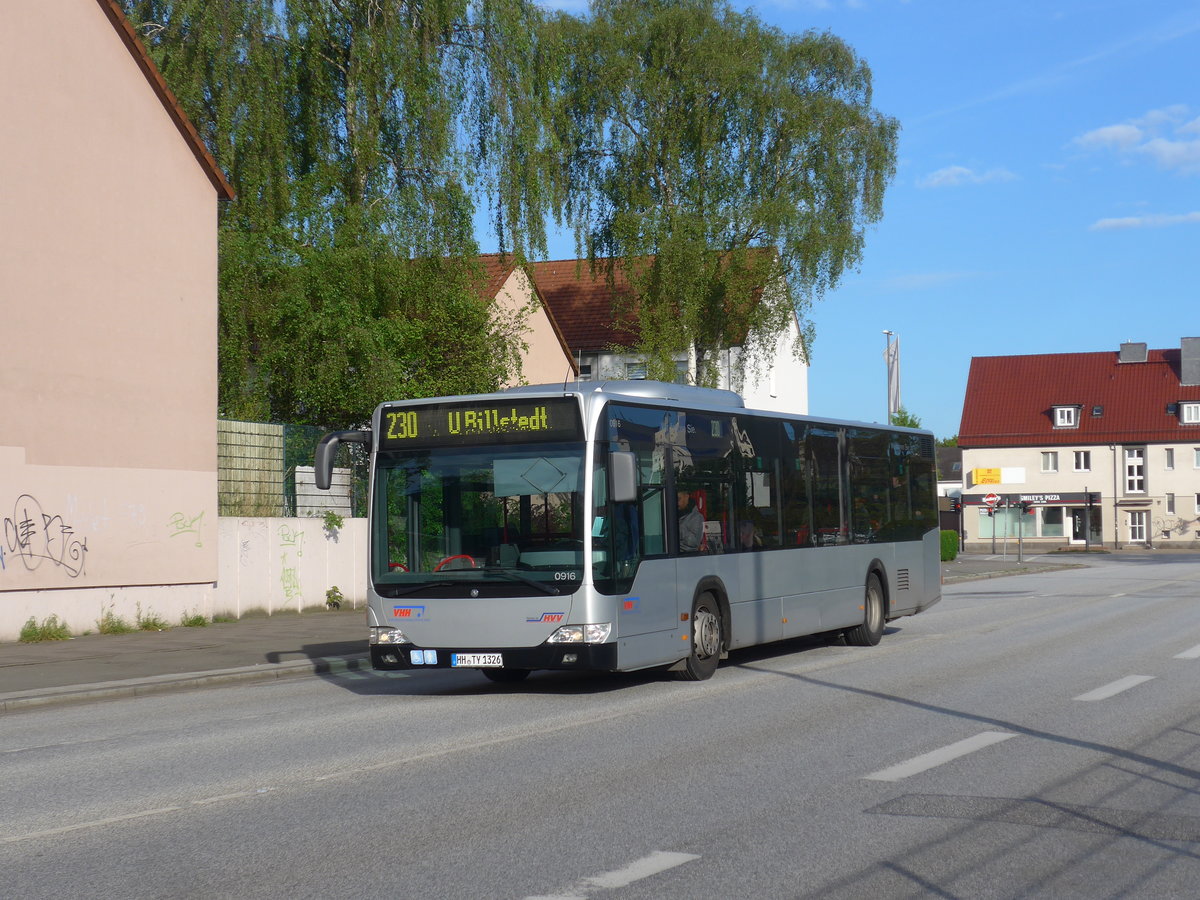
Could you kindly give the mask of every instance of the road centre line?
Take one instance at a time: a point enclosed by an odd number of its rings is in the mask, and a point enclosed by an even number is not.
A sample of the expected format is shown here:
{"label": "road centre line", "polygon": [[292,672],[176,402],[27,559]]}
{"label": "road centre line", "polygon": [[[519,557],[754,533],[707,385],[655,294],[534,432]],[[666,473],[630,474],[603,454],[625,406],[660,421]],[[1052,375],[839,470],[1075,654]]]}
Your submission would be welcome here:
{"label": "road centre line", "polygon": [[1181,659],[1200,659],[1200,645],[1197,645],[1176,655],[1172,658]]}
{"label": "road centre line", "polygon": [[1091,702],[1107,699],[1148,681],[1153,680],[1155,676],[1133,675],[1118,680],[1073,698],[1077,701]]}
{"label": "road centre line", "polygon": [[648,855],[620,869],[583,879],[577,884],[559,894],[528,897],[524,900],[586,900],[588,888],[598,888],[608,890],[626,887],[635,882],[652,876],[700,858],[698,855],[665,851],[654,851]]}
{"label": "road centre line", "polygon": [[25,841],[45,838],[64,834],[85,829],[115,824],[152,816],[179,811],[181,806],[169,806],[117,816],[30,833],[11,836],[0,838],[0,844],[13,844]]}
{"label": "road centre line", "polygon": [[975,736],[918,756],[906,761],[865,776],[866,780],[897,781],[938,766],[1016,736],[1015,733],[987,731]]}

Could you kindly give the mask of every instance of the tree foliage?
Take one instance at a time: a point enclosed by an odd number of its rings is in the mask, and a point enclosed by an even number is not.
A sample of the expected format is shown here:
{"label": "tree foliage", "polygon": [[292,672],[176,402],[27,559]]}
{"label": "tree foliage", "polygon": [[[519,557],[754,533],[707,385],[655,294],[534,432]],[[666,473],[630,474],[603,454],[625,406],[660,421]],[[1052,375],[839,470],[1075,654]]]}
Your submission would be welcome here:
{"label": "tree foliage", "polygon": [[843,42],[826,33],[786,34],[719,0],[594,0],[587,18],[545,13],[531,0],[123,0],[171,87],[238,192],[220,216],[220,405],[223,415],[346,427],[361,422],[381,399],[490,389],[513,374],[520,339],[514,323],[491,319],[480,310],[475,215],[485,209],[502,248],[522,257],[545,254],[548,216],[574,229],[581,255],[628,276],[651,375],[672,378],[674,353],[691,350],[702,381],[717,350],[740,344],[751,362],[799,314],[809,343],[808,306],[861,259],[865,227],[879,218],[885,185],[893,173],[897,124],[871,108],[870,69]]}
{"label": "tree foliage", "polygon": [[901,406],[890,417],[890,424],[901,427],[916,428],[922,428],[921,418],[908,411],[905,407]]}
{"label": "tree foliage", "polygon": [[[564,162],[561,215],[575,230],[579,252],[624,269],[634,285],[644,350],[660,368],[671,368],[670,355],[690,348],[704,369],[705,357],[733,343],[762,350],[798,315],[806,344],[814,334],[805,314],[810,304],[861,260],[865,227],[880,218],[885,185],[894,172],[897,123],[872,109],[870,69],[845,43],[828,33],[785,34],[719,0],[594,0],[588,21],[560,14],[547,31],[563,62],[557,86],[554,126]],[[779,275],[787,289],[759,292]]]}
{"label": "tree foliage", "polygon": [[285,0],[126,0],[127,9],[167,80],[239,194],[222,209],[220,224],[220,406],[223,414],[343,427],[362,422],[382,399],[493,389],[513,373],[519,336],[498,326],[478,301],[482,278],[474,232],[475,196],[488,196],[494,225],[512,250],[544,252],[550,196],[539,190],[545,77],[538,54],[521,53],[538,33],[539,11],[525,0]]}

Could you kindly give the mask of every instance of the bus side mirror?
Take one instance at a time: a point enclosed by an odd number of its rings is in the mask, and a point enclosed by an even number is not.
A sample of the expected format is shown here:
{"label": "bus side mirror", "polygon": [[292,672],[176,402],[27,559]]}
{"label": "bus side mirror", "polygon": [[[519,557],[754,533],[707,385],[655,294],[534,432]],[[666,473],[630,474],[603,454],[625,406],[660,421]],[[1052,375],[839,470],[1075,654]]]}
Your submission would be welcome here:
{"label": "bus side mirror", "polygon": [[370,444],[371,432],[354,430],[348,431],[331,432],[322,437],[316,447],[314,457],[314,475],[316,487],[320,490],[329,490],[332,480],[333,465],[339,443],[357,443]]}
{"label": "bus side mirror", "polygon": [[609,499],[614,503],[629,502],[637,500],[637,458],[635,453],[627,451],[614,451],[610,455]]}

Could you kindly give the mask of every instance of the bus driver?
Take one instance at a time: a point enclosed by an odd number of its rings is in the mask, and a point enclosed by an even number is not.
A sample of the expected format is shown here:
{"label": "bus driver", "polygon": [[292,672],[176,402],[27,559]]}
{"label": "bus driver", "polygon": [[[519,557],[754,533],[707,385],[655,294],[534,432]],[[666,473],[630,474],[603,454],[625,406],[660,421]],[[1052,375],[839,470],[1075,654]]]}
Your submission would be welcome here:
{"label": "bus driver", "polygon": [[681,489],[678,494],[679,528],[679,542],[680,552],[686,553],[699,551],[703,535],[704,523],[703,516],[693,502],[690,492]]}

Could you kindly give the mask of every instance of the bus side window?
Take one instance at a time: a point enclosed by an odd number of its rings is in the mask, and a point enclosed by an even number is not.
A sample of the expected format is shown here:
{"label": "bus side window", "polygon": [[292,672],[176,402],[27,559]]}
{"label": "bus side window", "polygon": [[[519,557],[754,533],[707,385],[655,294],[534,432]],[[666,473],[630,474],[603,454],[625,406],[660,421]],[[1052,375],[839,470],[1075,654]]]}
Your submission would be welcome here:
{"label": "bus side window", "polygon": [[808,426],[798,423],[783,423],[784,440],[780,462],[781,508],[785,547],[811,547],[815,545],[810,515],[808,477],[809,473],[807,436]]}

